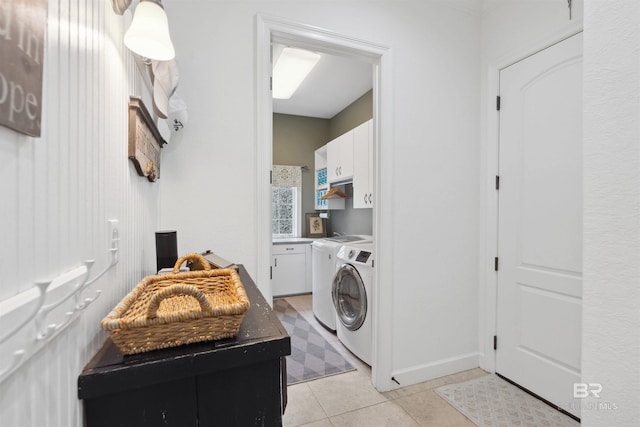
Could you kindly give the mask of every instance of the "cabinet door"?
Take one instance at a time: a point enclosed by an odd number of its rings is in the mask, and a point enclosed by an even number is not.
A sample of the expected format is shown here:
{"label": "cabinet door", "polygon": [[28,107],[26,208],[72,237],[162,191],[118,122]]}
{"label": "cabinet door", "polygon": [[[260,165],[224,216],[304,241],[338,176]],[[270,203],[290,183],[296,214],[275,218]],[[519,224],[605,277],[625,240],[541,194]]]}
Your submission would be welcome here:
{"label": "cabinet door", "polygon": [[327,180],[330,184],[339,180],[339,172],[341,164],[340,163],[341,158],[340,151],[340,139],[338,138],[331,141],[327,144]]}
{"label": "cabinet door", "polygon": [[374,152],[373,139],[374,141],[373,119],[371,119],[367,122],[368,132],[368,190],[369,188],[368,203],[369,201],[368,207],[372,208],[374,203]]}
{"label": "cabinet door", "polygon": [[354,140],[353,131],[350,131],[337,138],[327,144],[327,177],[329,183],[339,182],[351,179],[353,176],[353,156]]}
{"label": "cabinet door", "polygon": [[[283,372],[280,358],[274,358],[220,371],[198,377],[198,401],[197,410],[199,414],[198,426],[282,426],[282,412],[285,406],[286,392],[286,380],[282,382]],[[175,423],[165,424],[172,426],[187,426],[179,421]],[[157,423],[153,426],[166,425],[163,423]]]}
{"label": "cabinet door", "polygon": [[373,208],[373,120],[371,119],[354,129],[354,151],[353,200],[353,208]]}
{"label": "cabinet door", "polygon": [[307,244],[305,247],[305,258],[306,262],[305,275],[305,293],[312,293],[312,271],[311,244]]}
{"label": "cabinet door", "polygon": [[353,208],[372,208],[370,185],[370,167],[369,160],[371,148],[369,130],[369,122],[366,122],[354,129],[354,162],[353,185]]}
{"label": "cabinet door", "polygon": [[306,292],[306,257],[304,252],[300,253],[284,254],[273,254],[272,273],[273,295],[278,296],[293,294],[297,294]]}
{"label": "cabinet door", "polygon": [[[166,381],[159,380],[158,384],[139,388],[133,387],[126,387],[118,383],[113,386],[125,388],[122,391],[84,400],[85,425],[89,427],[111,427],[115,426],[130,427],[153,427],[163,425],[193,427],[200,426],[198,418],[198,400],[197,389],[198,383],[195,377]],[[225,408],[221,404],[215,407]]]}
{"label": "cabinet door", "polygon": [[340,137],[340,152],[341,158],[340,179],[343,180],[349,179],[353,177],[354,169],[354,134],[353,130],[346,133]]}

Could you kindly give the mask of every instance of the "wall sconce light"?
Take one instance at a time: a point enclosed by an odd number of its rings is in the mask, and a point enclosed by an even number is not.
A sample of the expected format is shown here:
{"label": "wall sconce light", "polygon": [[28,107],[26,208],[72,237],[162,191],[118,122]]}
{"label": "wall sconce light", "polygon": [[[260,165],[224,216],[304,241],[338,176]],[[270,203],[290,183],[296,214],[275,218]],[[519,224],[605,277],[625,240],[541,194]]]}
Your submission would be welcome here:
{"label": "wall sconce light", "polygon": [[[130,27],[125,34],[124,38],[124,42],[128,49],[137,54],[145,58],[163,61],[172,60],[175,56],[175,51],[170,37],[167,16],[159,0],[141,0],[136,7],[133,19]],[[132,0],[112,0],[112,5],[115,13],[122,15],[130,5]]]}

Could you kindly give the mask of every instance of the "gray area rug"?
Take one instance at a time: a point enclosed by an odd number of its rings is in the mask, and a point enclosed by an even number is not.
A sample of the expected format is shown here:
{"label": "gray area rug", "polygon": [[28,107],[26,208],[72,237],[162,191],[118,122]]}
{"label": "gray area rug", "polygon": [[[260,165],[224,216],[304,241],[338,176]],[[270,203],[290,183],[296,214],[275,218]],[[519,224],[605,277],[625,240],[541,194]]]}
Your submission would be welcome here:
{"label": "gray area rug", "polygon": [[458,384],[452,384],[440,387],[434,391],[467,417],[479,427],[509,427],[513,426],[526,427],[540,427],[544,426],[561,427],[568,426],[575,427],[581,425],[577,421],[551,407],[515,386],[493,374]]}
{"label": "gray area rug", "polygon": [[287,383],[290,385],[352,370],[356,369],[338,353],[331,343],[324,339],[313,326],[308,323],[284,298],[274,299],[273,310],[291,337],[291,355],[287,357]]}

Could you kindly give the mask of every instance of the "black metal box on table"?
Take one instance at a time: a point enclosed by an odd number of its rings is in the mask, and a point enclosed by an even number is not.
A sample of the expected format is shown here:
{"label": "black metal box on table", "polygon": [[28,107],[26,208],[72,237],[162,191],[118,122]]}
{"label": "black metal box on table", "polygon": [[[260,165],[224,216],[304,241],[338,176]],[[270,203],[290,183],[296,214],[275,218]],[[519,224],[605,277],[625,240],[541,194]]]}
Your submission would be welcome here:
{"label": "black metal box on table", "polygon": [[179,426],[277,426],[282,424],[282,414],[286,405],[286,375],[285,356],[291,353],[290,339],[287,333],[242,265],[237,269],[252,306],[245,314],[236,337],[186,345],[125,356],[109,338],[78,377],[78,397],[84,401],[85,424],[89,427],[110,426]]}

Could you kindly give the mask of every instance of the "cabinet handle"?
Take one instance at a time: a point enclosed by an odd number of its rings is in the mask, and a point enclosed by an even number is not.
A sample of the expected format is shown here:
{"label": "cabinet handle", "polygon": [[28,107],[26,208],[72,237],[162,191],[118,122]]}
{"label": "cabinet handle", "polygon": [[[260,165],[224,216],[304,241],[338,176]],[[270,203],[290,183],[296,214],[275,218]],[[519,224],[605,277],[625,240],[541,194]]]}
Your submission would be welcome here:
{"label": "cabinet handle", "polygon": [[372,195],[370,192],[369,194],[369,201],[370,205],[372,202],[371,197],[372,199]]}
{"label": "cabinet handle", "polygon": [[292,247],[290,248],[286,248],[287,251],[295,250],[296,249]]}
{"label": "cabinet handle", "polygon": [[274,258],[274,267],[277,267],[277,258]]}
{"label": "cabinet handle", "polygon": [[338,171],[338,167],[336,167],[336,176],[340,175],[339,174]]}
{"label": "cabinet handle", "polygon": [[367,204],[367,194],[364,194],[364,203]]}

